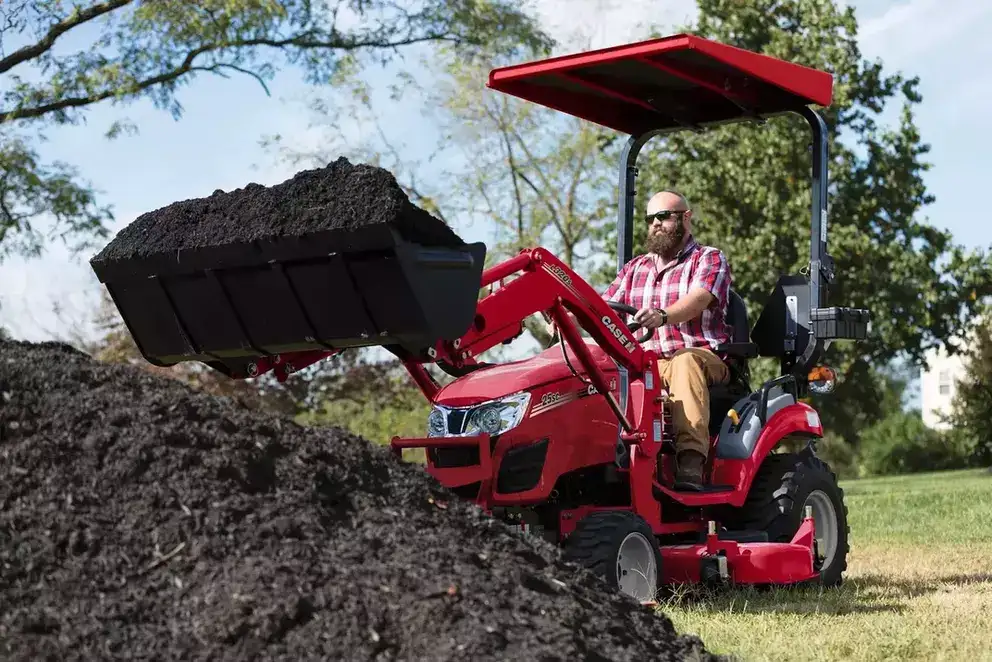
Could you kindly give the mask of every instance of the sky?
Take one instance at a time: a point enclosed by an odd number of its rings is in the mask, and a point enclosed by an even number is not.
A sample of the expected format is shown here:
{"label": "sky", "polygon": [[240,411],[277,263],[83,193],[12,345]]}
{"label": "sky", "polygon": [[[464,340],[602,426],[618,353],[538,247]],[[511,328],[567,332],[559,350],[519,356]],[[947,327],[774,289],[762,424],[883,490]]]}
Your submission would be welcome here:
{"label": "sky", "polygon": [[[141,214],[180,200],[209,195],[215,189],[231,190],[253,182],[270,185],[290,178],[299,168],[283,162],[258,144],[264,135],[280,134],[301,147],[322,148],[321,135],[307,129],[309,118],[300,102],[314,94],[291,69],[270,84],[271,98],[249,77],[202,77],[180,91],[185,116],[177,121],[145,100],[125,107],[93,106],[86,125],[50,131],[42,155],[73,164],[101,193],[101,202],[112,205],[117,219],[113,233]],[[932,145],[926,183],[937,201],[925,211],[931,223],[951,231],[956,241],[969,246],[992,246],[992,227],[979,216],[985,199],[977,194],[987,185],[985,161],[992,148],[992,136],[984,123],[992,97],[992,69],[978,65],[992,57],[992,2],[969,0],[860,0],[852,3],[858,13],[862,53],[867,59],[882,58],[888,70],[920,75],[923,100],[916,117],[924,140]],[[74,258],[57,242],[39,259],[12,258],[0,263],[0,323],[16,337],[35,341],[86,333],[101,290],[86,261],[91,253]],[[591,38],[591,48],[645,39],[651,23],[664,28],[686,23],[696,15],[692,0],[536,0],[541,19],[556,38],[581,30]],[[434,136],[419,115],[400,105],[383,120],[395,136],[407,136],[406,150],[426,149]],[[139,133],[108,141],[103,134],[114,120],[127,117],[139,127]],[[469,242],[483,238],[475,228],[459,227],[456,219],[455,228]]]}

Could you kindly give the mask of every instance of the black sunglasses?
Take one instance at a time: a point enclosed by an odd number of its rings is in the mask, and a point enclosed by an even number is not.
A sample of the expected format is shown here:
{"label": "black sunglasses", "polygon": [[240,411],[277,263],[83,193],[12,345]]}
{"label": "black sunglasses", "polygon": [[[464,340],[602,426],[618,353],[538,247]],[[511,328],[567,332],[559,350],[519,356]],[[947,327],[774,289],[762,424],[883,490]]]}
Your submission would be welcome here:
{"label": "black sunglasses", "polygon": [[645,218],[646,223],[650,225],[656,220],[664,221],[674,215],[679,215],[680,220],[689,210],[664,210],[652,214],[646,215]]}

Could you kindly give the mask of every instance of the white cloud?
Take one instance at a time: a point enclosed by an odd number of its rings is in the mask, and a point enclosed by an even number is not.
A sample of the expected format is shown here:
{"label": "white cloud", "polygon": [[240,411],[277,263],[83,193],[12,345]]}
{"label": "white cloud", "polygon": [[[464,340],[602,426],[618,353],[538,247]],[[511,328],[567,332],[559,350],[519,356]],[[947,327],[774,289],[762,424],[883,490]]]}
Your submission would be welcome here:
{"label": "white cloud", "polygon": [[583,44],[582,49],[597,49],[646,39],[652,26],[657,26],[663,30],[688,23],[695,18],[697,12],[695,0],[672,0],[662,3],[657,0],[536,0],[536,10],[540,20],[553,37],[568,45],[563,50],[572,51],[571,45],[577,37]]}
{"label": "white cloud", "polygon": [[992,3],[984,0],[910,0],[892,6],[881,15],[859,22],[859,41],[864,54],[870,57],[878,57],[896,67],[902,67],[936,50],[945,54],[949,51],[966,52],[976,45],[982,47],[983,43],[968,44],[961,41],[962,34],[972,30],[977,35],[988,34],[989,22],[992,18]]}

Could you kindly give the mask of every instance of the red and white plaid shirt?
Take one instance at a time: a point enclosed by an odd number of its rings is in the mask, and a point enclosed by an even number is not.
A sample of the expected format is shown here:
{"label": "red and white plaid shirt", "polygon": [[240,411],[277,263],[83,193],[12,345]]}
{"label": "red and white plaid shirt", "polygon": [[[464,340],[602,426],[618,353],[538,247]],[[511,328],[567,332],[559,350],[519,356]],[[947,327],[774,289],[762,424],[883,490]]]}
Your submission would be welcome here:
{"label": "red and white plaid shirt", "polygon": [[[731,281],[731,271],[725,255],[718,249],[700,245],[691,237],[674,262],[663,270],[659,270],[658,257],[650,254],[638,256],[627,263],[603,295],[604,299],[628,305],[638,310],[648,307],[659,309],[670,307],[693,289],[701,287],[712,293],[718,300],[718,304],[707,308],[699,318],[676,325],[667,324],[657,329],[650,339],[641,344],[644,349],[655,351],[660,357],[670,358],[677,350],[688,347],[708,347],[714,350],[721,343],[730,342],[732,331],[726,321]],[[634,334],[640,336],[644,332],[639,330]]]}

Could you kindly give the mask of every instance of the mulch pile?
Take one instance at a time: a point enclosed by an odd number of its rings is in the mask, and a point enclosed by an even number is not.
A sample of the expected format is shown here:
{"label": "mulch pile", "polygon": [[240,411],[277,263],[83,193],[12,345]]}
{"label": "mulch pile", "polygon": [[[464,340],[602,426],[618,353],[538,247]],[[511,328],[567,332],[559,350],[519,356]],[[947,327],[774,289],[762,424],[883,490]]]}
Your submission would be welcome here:
{"label": "mulch pile", "polygon": [[465,244],[445,223],[412,203],[389,170],[366,164],[353,164],[342,157],[322,168],[302,171],[285,182],[269,187],[254,183],[230,192],[216,191],[209,197],[180,201],[138,217],[120,232],[92,261],[96,263],[238,243],[289,237],[301,237],[320,232],[336,230],[347,232],[370,225],[390,224],[407,240],[425,245],[458,247]]}
{"label": "mulch pile", "polygon": [[386,450],[336,429],[311,429],[251,411],[134,367],[100,364],[64,345],[0,342],[0,658],[7,660],[313,660],[645,660],[712,659],[697,638],[676,635],[669,620],[604,587],[589,574],[559,563],[554,547],[518,534],[441,490],[421,468],[396,462]]}

